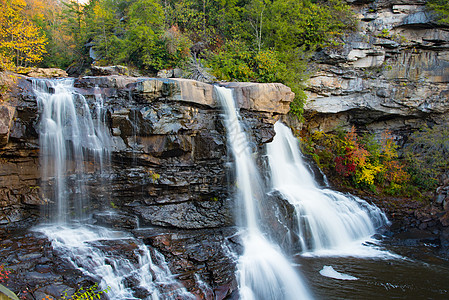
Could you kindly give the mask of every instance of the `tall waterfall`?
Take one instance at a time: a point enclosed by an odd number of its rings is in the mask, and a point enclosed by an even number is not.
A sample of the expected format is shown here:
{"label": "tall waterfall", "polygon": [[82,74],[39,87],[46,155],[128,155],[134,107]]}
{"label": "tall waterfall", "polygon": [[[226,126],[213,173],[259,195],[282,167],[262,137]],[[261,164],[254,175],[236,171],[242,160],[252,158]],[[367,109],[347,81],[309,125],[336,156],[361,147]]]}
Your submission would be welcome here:
{"label": "tall waterfall", "polygon": [[318,187],[310,172],[305,165],[301,156],[298,143],[290,129],[278,121],[274,126],[276,134],[272,142],[267,145],[267,153],[271,172],[272,188],[278,191],[289,203],[295,207],[298,227],[297,232],[303,252],[325,252],[332,249],[336,253],[347,253],[353,255],[357,254],[349,249],[353,245],[359,245],[368,239],[374,234],[376,228],[388,223],[386,216],[376,207],[357,197]]}
{"label": "tall waterfall", "polygon": [[[50,211],[52,223],[35,229],[45,234],[51,242],[55,252],[85,274],[99,281],[102,289],[108,291],[105,297],[115,300],[132,299],[196,299],[172,275],[163,256],[153,249],[148,248],[143,242],[125,233],[96,226],[79,224],[84,219],[83,210],[87,207],[85,188],[85,173],[92,168],[102,174],[104,165],[110,155],[111,136],[105,124],[106,118],[103,100],[98,89],[95,89],[95,105],[94,110],[96,118],[94,123],[89,105],[85,98],[74,91],[72,79],[61,80],[34,80],[33,84],[38,103],[40,115],[40,130],[39,134],[42,172],[42,179],[45,186],[44,193],[50,203],[55,202],[56,209]],[[107,187],[106,177],[102,176],[101,183]]]}
{"label": "tall waterfall", "polygon": [[[50,202],[56,202],[49,207],[56,207],[49,212],[51,220],[60,223],[64,223],[73,218],[68,216],[73,215],[77,218],[82,218],[84,210],[88,204],[84,186],[85,166],[86,161],[98,162],[102,167],[104,154],[108,149],[109,144],[105,137],[97,134],[94,123],[86,99],[81,95],[74,92],[72,79],[52,80],[37,80],[32,81],[40,113],[39,139],[43,186],[45,195]],[[76,210],[72,213],[70,208],[70,201]]]}
{"label": "tall waterfall", "polygon": [[241,223],[245,231],[243,238],[244,252],[238,262],[238,276],[241,299],[267,299],[291,299],[291,300],[312,298],[304,283],[289,261],[285,258],[280,249],[266,238],[259,225],[260,219],[259,215],[260,211],[258,207],[260,202],[264,200],[264,192],[258,171],[252,158],[247,138],[241,127],[238,113],[235,107],[232,90],[221,87],[215,86],[216,93],[225,111],[225,125],[227,129],[228,142],[235,161],[235,165],[237,192],[236,196],[243,206],[243,211]]}

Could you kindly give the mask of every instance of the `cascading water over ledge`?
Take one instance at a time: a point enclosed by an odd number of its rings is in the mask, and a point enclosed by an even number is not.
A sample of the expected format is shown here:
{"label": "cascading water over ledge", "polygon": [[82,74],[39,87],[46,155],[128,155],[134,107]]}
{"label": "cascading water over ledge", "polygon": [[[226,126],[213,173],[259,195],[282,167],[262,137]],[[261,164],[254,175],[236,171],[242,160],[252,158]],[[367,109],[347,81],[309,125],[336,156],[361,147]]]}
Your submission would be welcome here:
{"label": "cascading water over ledge", "polygon": [[73,85],[73,79],[51,80],[43,80],[33,79],[33,88],[36,95],[40,113],[39,134],[41,167],[44,194],[51,204],[47,213],[52,222],[65,223],[71,219],[77,219],[85,217],[85,211],[88,205],[88,196],[85,190],[85,166],[89,163],[102,169],[104,158],[108,155],[110,147],[107,132],[103,130],[101,115],[101,107],[97,107],[97,122],[95,127],[88,103],[83,96],[74,92]]}
{"label": "cascading water over ledge", "polygon": [[360,251],[360,245],[376,233],[376,229],[389,223],[386,217],[378,208],[355,196],[347,195],[328,189],[320,189],[302,159],[297,140],[292,134],[290,129],[278,121],[274,126],[276,134],[272,142],[267,145],[267,153],[271,175],[272,188],[277,191],[295,208],[297,221],[296,231],[302,252],[311,252],[316,254],[345,255],[358,256],[371,255],[369,251]]}
{"label": "cascading water over ledge", "polygon": [[69,226],[60,225],[37,228],[40,232],[44,233],[52,243],[53,248],[58,255],[71,263],[73,267],[79,270],[84,274],[99,281],[102,290],[107,290],[107,297],[112,300],[135,299],[149,299],[153,300],[162,299],[196,299],[193,295],[188,292],[183,285],[177,282],[168,268],[164,258],[159,252],[148,247],[130,235],[122,232],[94,226]]}
{"label": "cascading water over ledge", "polygon": [[240,223],[244,231],[243,238],[244,254],[238,258],[237,275],[239,283],[240,295],[242,299],[290,300],[303,299],[312,299],[311,295],[300,276],[294,269],[291,264],[278,247],[269,241],[259,225],[261,221],[259,205],[263,202],[265,194],[259,173],[252,158],[247,138],[240,124],[240,117],[235,106],[232,90],[221,87],[215,86],[215,90],[219,100],[224,108],[228,142],[235,161],[235,166],[237,190],[236,196],[243,208]]}
{"label": "cascading water over ledge", "polygon": [[[148,247],[141,241],[126,233],[95,226],[81,224],[87,219],[84,210],[89,210],[88,196],[85,192],[85,181],[86,165],[95,172],[103,175],[105,161],[109,160],[111,145],[111,135],[107,128],[103,100],[96,88],[95,105],[96,122],[94,122],[88,103],[82,95],[75,93],[72,79],[56,80],[33,80],[33,87],[37,98],[40,114],[39,134],[42,172],[42,180],[45,185],[44,193],[49,202],[56,202],[48,212],[52,223],[34,229],[46,235],[51,242],[56,253],[85,275],[99,282],[102,289],[108,291],[105,297],[112,300],[135,299],[195,299],[181,283],[177,282],[168,267],[163,256],[155,250]],[[105,176],[99,176],[102,184],[107,185]]]}

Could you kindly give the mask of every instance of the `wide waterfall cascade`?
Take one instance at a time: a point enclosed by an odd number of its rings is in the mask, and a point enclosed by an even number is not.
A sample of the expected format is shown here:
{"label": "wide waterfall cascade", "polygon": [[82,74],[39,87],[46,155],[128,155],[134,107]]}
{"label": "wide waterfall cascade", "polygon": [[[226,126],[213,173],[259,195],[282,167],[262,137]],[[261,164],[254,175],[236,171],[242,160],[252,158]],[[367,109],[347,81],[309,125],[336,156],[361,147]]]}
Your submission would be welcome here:
{"label": "wide waterfall cascade", "polygon": [[361,244],[375,234],[377,228],[388,223],[386,216],[376,207],[357,197],[343,194],[329,189],[320,189],[303,161],[297,140],[293,135],[290,129],[278,121],[274,126],[276,134],[272,142],[267,145],[267,153],[271,174],[272,188],[280,193],[289,203],[295,207],[298,226],[298,235],[302,252],[326,253],[326,250],[335,250],[334,254],[358,255],[354,252],[348,251],[348,247]]}
{"label": "wide waterfall cascade", "polygon": [[[84,191],[85,161],[92,160],[102,166],[104,159],[104,153],[108,151],[110,144],[105,134],[98,135],[95,128],[101,129],[100,120],[95,127],[88,103],[83,96],[74,92],[73,79],[51,80],[34,79],[33,88],[36,95],[40,114],[39,135],[42,172],[42,179],[44,183],[44,194],[50,201],[54,201],[56,207],[55,211],[50,212],[52,220],[61,223],[68,222],[71,211],[69,203],[73,199],[76,218],[82,218],[84,209],[87,204],[87,197]],[[67,182],[70,177],[73,183],[69,186]],[[49,183],[50,179],[54,181],[51,187]]]}
{"label": "wide waterfall cascade", "polygon": [[263,234],[259,225],[260,221],[258,203],[264,199],[264,192],[259,173],[253,160],[247,138],[241,127],[240,118],[235,106],[232,91],[223,87],[215,86],[216,93],[225,111],[225,124],[227,131],[228,143],[232,152],[235,162],[237,193],[237,198],[242,204],[244,212],[242,218],[241,223],[245,231],[243,238],[244,254],[238,259],[237,272],[241,299],[292,299],[312,299],[311,295],[300,277],[278,247],[270,242]]}
{"label": "wide waterfall cascade", "polygon": [[[197,299],[188,292],[183,285],[175,280],[167,265],[163,256],[155,250],[150,250],[145,244],[123,232],[115,231],[100,227],[88,226],[79,226],[79,227],[59,225],[55,227],[44,227],[37,229],[47,236],[56,252],[63,258],[70,262],[75,268],[81,271],[86,275],[100,280],[100,288],[107,291],[106,296],[112,300],[135,299],[149,299],[153,300],[162,299]],[[120,251],[123,247],[127,250]]]}
{"label": "wide waterfall cascade", "polygon": [[[56,210],[50,211],[52,224],[36,228],[36,230],[45,234],[51,242],[55,252],[85,274],[101,282],[101,288],[108,291],[104,297],[117,300],[128,299],[195,299],[171,273],[163,256],[155,250],[149,248],[142,242],[126,233],[89,225],[73,225],[84,220],[83,210],[87,208],[88,193],[84,193],[87,172],[104,174],[105,164],[109,159],[113,140],[106,124],[106,109],[99,89],[95,88],[92,111],[85,97],[75,92],[72,79],[54,80],[40,80],[34,79],[33,84],[40,114],[39,134],[43,184],[47,183],[43,192],[50,202],[55,202]],[[108,186],[108,176],[101,176],[100,181],[105,188]],[[75,215],[70,217],[73,204]]]}

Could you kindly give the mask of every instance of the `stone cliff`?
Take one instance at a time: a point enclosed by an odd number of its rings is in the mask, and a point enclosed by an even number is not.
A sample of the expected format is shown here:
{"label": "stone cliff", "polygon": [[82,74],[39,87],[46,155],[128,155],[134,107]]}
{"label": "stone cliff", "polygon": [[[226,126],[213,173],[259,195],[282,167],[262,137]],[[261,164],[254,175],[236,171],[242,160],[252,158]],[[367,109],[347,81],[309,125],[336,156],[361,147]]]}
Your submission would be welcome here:
{"label": "stone cliff", "polygon": [[361,130],[379,133],[387,128],[395,134],[398,141],[405,142],[408,133],[419,128],[425,122],[435,123],[446,122],[449,109],[449,27],[437,24],[432,13],[427,10],[423,0],[372,0],[370,1],[348,1],[352,6],[359,21],[357,30],[346,35],[341,46],[322,50],[315,55],[312,73],[308,88],[308,100],[305,106],[307,125],[311,130],[321,130],[328,131],[338,126],[348,127],[354,125]]}
{"label": "stone cliff", "polygon": [[[384,131],[389,130],[400,147],[407,145],[409,135],[426,125],[449,126],[449,26],[435,23],[435,17],[426,7],[427,0],[348,0],[352,7],[358,20],[358,28],[344,37],[340,46],[325,49],[315,54],[311,68],[311,77],[307,87],[308,99],[305,105],[305,123],[301,125],[304,130],[329,132],[339,127],[347,130],[354,125],[358,131],[373,133],[379,138]],[[393,231],[426,230],[437,244],[441,244],[444,255],[448,256],[449,216],[449,170],[439,178],[439,186],[433,195],[434,202],[432,207],[424,207],[424,203],[413,203],[412,199],[402,202],[398,199],[376,201],[399,222],[392,227]],[[435,229],[437,223],[440,229]]]}
{"label": "stone cliff", "polygon": [[[239,252],[239,242],[233,238],[236,232],[234,225],[233,174],[229,161],[225,129],[222,123],[221,109],[217,104],[213,85],[185,79],[167,79],[139,78],[113,75],[75,79],[74,94],[85,98],[93,115],[94,123],[100,118],[95,111],[101,97],[105,112],[106,130],[110,137],[109,160],[105,160],[102,173],[88,160],[84,168],[85,193],[90,199],[89,209],[93,214],[92,223],[127,230],[161,252],[166,258],[171,269],[189,290],[200,297],[222,299],[236,292],[235,262],[229,254],[229,249]],[[47,207],[49,199],[43,186],[54,185],[53,179],[43,183],[40,170],[39,136],[40,108],[30,78],[21,78],[17,97],[0,108],[0,235],[5,242],[3,249],[9,249],[11,243],[20,243],[23,252],[36,258],[25,262],[20,254],[6,252],[6,262],[19,270],[13,280],[19,286],[26,283],[37,296],[59,286],[70,287],[76,272],[60,273],[58,265],[67,265],[56,258],[46,240],[27,233],[27,241],[22,241],[22,232],[17,238],[11,233],[16,229],[25,228],[44,220],[45,215],[40,212]],[[294,95],[289,88],[281,84],[221,83],[233,90],[246,126],[253,136],[251,143],[254,150],[260,150],[274,135],[273,124],[287,112]],[[77,186],[77,176],[66,175],[66,182],[74,197],[81,192]],[[211,290],[202,290],[196,276],[201,277]],[[45,273],[40,269],[43,258],[51,257],[45,264]],[[54,277],[50,280],[40,280],[49,274]],[[118,251],[126,251],[126,247],[117,246]]]}
{"label": "stone cliff", "polygon": [[[158,79],[117,76],[82,77],[74,82],[76,92],[84,96],[94,112],[96,97],[102,97],[112,140],[109,186],[102,185],[103,180],[92,172],[87,173],[88,188],[97,207],[121,207],[120,221],[96,215],[100,222],[112,222],[116,225],[134,228],[137,224],[163,226],[188,229],[211,228],[233,225],[232,203],[229,203],[227,158],[225,134],[221,119],[221,112],[215,101],[213,85],[184,79]],[[37,207],[45,202],[40,186],[38,133],[39,117],[38,107],[30,80],[22,79],[20,83],[21,93],[14,106],[1,106],[2,120],[0,125],[2,133],[1,164],[1,214],[0,219],[2,224],[18,224],[31,217],[37,218],[38,212]],[[254,147],[260,147],[271,140],[274,134],[272,126],[277,119],[288,112],[293,95],[289,88],[280,84],[226,83],[228,87],[233,89],[246,122],[254,134]]]}

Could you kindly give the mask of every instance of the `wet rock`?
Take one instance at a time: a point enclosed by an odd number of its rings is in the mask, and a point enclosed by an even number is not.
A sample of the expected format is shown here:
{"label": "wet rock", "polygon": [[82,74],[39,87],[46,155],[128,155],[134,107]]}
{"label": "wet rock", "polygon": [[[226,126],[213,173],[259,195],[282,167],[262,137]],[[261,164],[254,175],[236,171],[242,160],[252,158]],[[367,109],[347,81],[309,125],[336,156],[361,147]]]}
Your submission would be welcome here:
{"label": "wet rock", "polygon": [[186,229],[222,227],[231,225],[233,221],[233,214],[226,202],[226,201],[221,200],[217,200],[197,202],[187,202],[176,204],[170,204],[154,206],[140,206],[133,208],[142,220],[144,224],[182,228]]}
{"label": "wet rock", "polygon": [[213,299],[223,299],[230,296],[233,292],[237,290],[237,285],[235,277],[235,267],[236,261],[232,256],[230,251],[234,251],[238,253],[242,251],[241,246],[232,241],[236,229],[230,228],[223,228],[219,230],[179,231],[165,231],[158,234],[154,231],[139,231],[137,234],[143,237],[145,242],[158,249],[167,259],[173,272],[180,275],[177,277],[181,280],[188,290],[199,296],[213,292]]}
{"label": "wet rock", "polygon": [[51,266],[49,265],[36,265],[35,267],[35,271],[41,273],[47,273],[51,271]]}
{"label": "wet rock", "polygon": [[139,223],[137,216],[129,215],[123,212],[119,213],[113,212],[100,212],[93,214],[93,219],[96,220],[97,224],[101,226],[114,227],[118,228],[133,229],[137,228]]}

